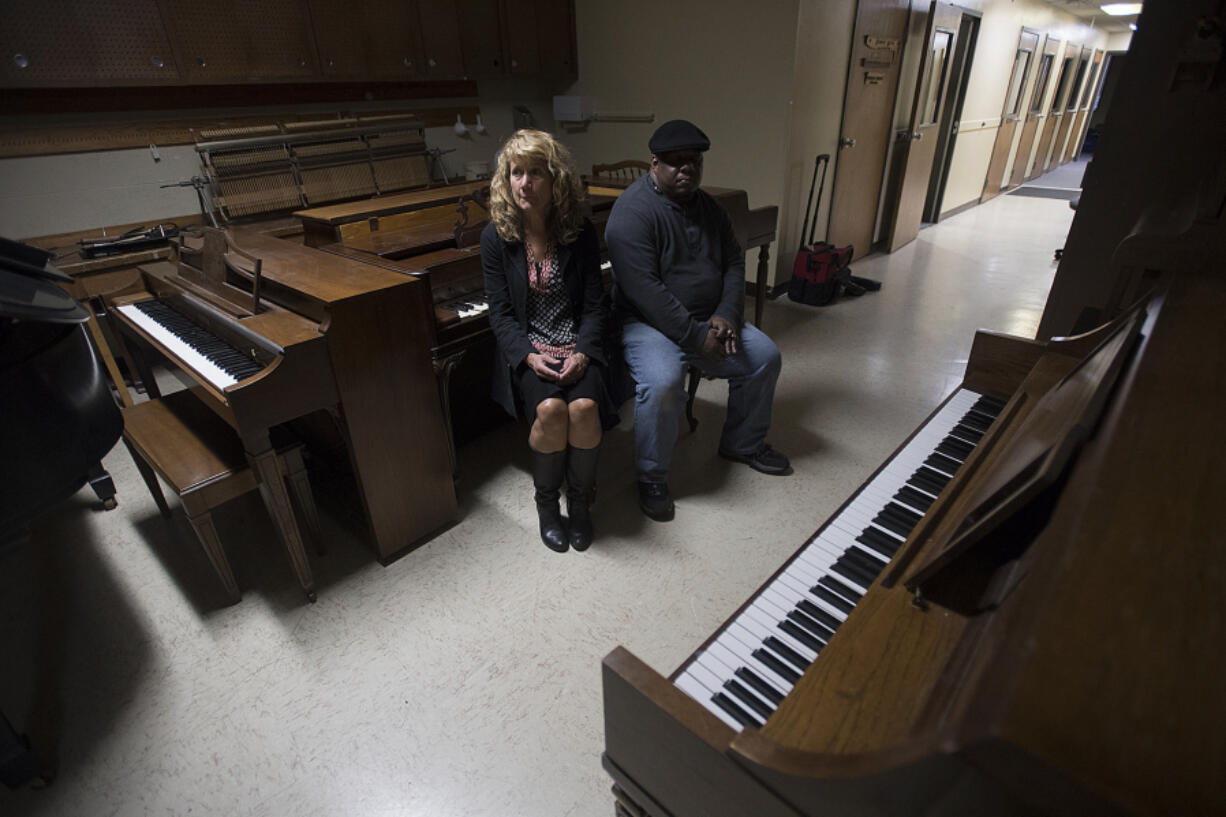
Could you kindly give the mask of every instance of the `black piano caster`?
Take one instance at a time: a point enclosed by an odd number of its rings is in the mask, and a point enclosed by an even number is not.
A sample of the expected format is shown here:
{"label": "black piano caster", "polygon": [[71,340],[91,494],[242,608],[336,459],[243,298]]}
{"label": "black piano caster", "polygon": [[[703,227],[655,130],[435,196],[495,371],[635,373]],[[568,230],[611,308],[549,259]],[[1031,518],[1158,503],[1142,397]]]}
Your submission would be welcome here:
{"label": "black piano caster", "polygon": [[102,504],[103,509],[109,511],[117,508],[116,491],[112,478],[102,466],[100,462],[89,469],[87,473],[87,481]]}

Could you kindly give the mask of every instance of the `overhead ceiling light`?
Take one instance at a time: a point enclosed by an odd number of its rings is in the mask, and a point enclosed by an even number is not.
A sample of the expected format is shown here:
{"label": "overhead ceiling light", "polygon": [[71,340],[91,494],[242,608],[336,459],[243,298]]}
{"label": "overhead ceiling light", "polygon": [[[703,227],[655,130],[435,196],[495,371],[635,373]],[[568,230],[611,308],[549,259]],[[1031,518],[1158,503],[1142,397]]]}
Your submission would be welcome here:
{"label": "overhead ceiling light", "polygon": [[1101,10],[1105,13],[1112,16],[1122,16],[1135,15],[1140,13],[1142,8],[1142,3],[1109,3],[1100,6]]}

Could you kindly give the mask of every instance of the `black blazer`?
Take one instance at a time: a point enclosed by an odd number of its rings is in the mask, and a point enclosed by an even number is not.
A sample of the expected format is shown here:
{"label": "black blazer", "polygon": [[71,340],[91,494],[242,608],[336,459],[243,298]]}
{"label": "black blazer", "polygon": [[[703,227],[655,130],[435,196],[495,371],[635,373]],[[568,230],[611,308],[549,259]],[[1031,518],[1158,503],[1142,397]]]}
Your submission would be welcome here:
{"label": "black blazer", "polygon": [[[492,222],[484,230],[481,237],[481,252],[489,320],[497,342],[496,362],[493,368],[492,397],[513,416],[519,415],[512,384],[528,354],[537,352],[528,337],[526,306],[528,291],[528,275],[524,243],[503,241]],[[596,230],[590,221],[585,220],[581,233],[572,244],[557,246],[557,260],[577,324],[576,351],[584,353],[594,362],[607,366],[607,359],[603,344],[607,323],[607,297],[602,283]]]}

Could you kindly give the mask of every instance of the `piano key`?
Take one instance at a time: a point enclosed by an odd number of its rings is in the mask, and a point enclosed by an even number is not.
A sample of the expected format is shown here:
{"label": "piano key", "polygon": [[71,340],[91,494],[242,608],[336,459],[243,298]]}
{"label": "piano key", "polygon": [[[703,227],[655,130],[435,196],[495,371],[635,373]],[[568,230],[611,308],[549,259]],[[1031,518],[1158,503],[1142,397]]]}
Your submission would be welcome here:
{"label": "piano key", "polygon": [[743,728],[743,724],[721,708],[712,704],[710,692],[688,673],[683,673],[676,678],[675,682],[676,686],[692,698],[701,703],[709,710],[734,730],[739,731]]}
{"label": "piano key", "polygon": [[[755,719],[764,714],[756,705],[767,706],[772,712],[821,652],[821,648],[847,617],[960,466],[960,459],[936,453],[939,446],[964,457],[973,449],[975,432],[986,428],[991,412],[1000,410],[966,389],[955,393],[860,490],[711,641],[694,661],[720,680],[722,693],[729,704],[741,706],[743,716]],[[698,700],[722,719],[740,721],[740,717],[711,698],[711,677],[704,675],[708,685],[696,684]],[[722,685],[737,678],[736,688]],[[748,694],[753,705],[741,698]]]}
{"label": "piano key", "polygon": [[724,691],[738,703],[758,716],[763,722],[770,717],[775,707],[763,701],[752,691],[736,680],[730,679],[724,682]]}
{"label": "piano key", "polygon": [[238,379],[217,365],[205,355],[195,349],[171,330],[163,326],[161,322],[140,309],[138,304],[119,305],[116,309],[132,323],[144,331],[160,345],[176,357],[187,367],[198,374],[211,385],[220,390],[237,383]]}
{"label": "piano key", "polygon": [[740,706],[731,700],[728,696],[721,692],[712,697],[712,701],[744,726],[753,726],[760,729],[764,723],[748,713]]}

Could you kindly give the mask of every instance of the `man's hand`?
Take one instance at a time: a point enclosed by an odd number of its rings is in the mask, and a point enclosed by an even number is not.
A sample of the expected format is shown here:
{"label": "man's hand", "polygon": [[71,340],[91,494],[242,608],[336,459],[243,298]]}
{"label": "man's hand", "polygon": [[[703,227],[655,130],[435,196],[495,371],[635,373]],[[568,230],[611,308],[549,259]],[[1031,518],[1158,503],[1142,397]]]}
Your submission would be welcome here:
{"label": "man's hand", "polygon": [[702,358],[709,362],[716,363],[724,359],[727,353],[726,345],[725,341],[719,338],[716,325],[712,324],[708,332],[704,338],[701,353]]}
{"label": "man's hand", "polygon": [[710,322],[710,333],[722,344],[724,356],[737,354],[739,350],[736,330],[732,323],[723,317],[711,317]]}
{"label": "man's hand", "polygon": [[577,381],[582,378],[588,366],[589,360],[588,355],[578,352],[574,352],[567,358],[558,374],[558,382],[564,385],[569,385]]}
{"label": "man's hand", "polygon": [[548,354],[531,353],[526,356],[525,361],[529,367],[533,371],[543,380],[550,382],[560,382],[560,373],[549,367],[558,365],[562,362]]}

